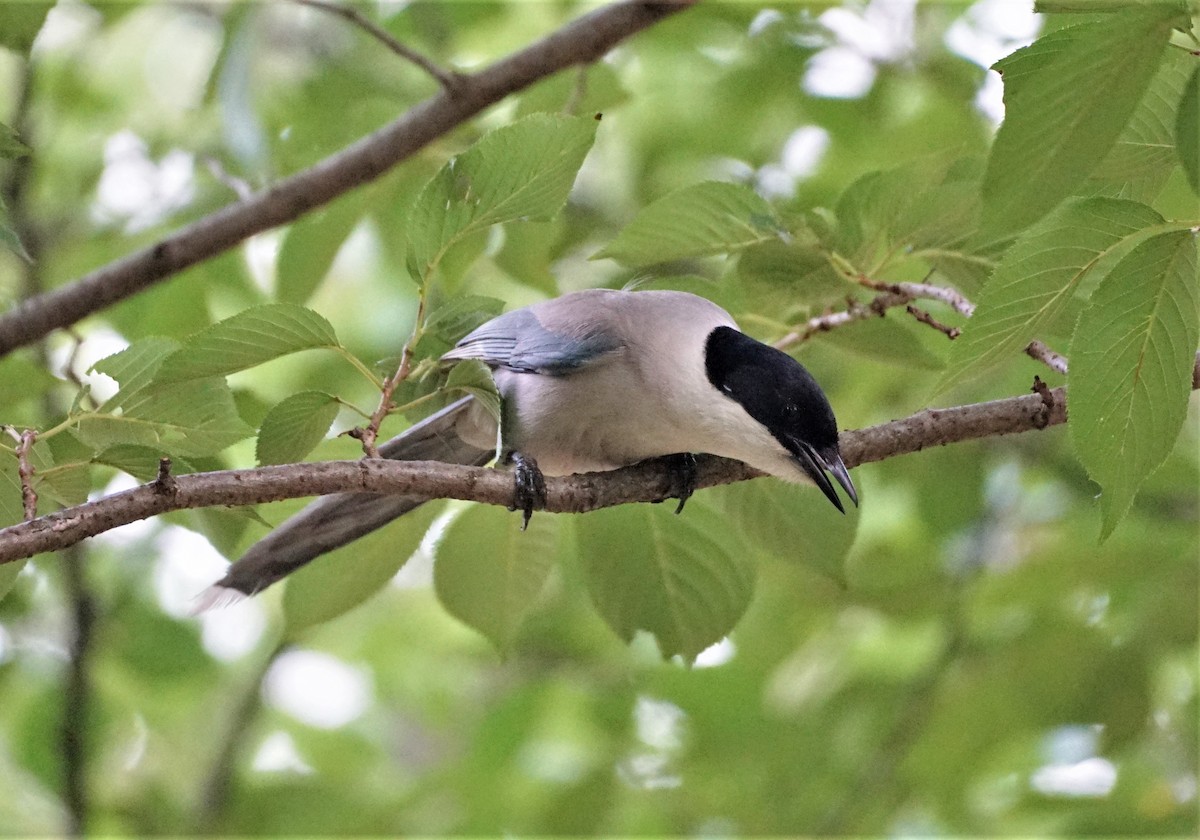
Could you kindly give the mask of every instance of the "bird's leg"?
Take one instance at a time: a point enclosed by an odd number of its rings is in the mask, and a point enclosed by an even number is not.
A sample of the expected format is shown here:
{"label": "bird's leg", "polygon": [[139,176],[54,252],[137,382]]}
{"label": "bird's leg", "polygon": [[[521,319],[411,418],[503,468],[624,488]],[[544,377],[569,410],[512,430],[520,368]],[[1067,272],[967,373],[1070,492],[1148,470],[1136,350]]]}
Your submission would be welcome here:
{"label": "bird's leg", "polygon": [[510,511],[519,510],[523,512],[522,531],[526,529],[534,510],[544,508],[546,501],[546,490],[544,477],[535,460],[518,452],[509,452],[505,459],[514,466],[514,484],[513,503],[508,507]]}
{"label": "bird's leg", "polygon": [[675,511],[676,515],[682,512],[687,501],[696,490],[697,464],[695,454],[688,452],[671,455],[665,458],[671,478],[671,492],[670,496],[678,499],[679,503]]}

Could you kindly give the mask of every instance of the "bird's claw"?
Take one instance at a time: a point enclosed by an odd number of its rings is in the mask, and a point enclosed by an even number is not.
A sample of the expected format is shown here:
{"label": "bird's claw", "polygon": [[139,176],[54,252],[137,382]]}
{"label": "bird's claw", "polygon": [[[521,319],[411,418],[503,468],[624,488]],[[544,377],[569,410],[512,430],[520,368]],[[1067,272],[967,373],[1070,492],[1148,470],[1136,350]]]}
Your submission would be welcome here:
{"label": "bird's claw", "polygon": [[546,490],[544,476],[533,458],[512,452],[510,459],[514,467],[514,484],[513,503],[508,507],[510,511],[519,510],[523,512],[522,531],[526,530],[534,509],[544,509],[546,501]]}
{"label": "bird's claw", "polygon": [[691,453],[679,453],[666,458],[671,479],[671,492],[670,496],[678,499],[679,503],[675,511],[676,516],[681,513],[687,501],[692,495],[696,488],[697,472],[697,461],[695,455]]}

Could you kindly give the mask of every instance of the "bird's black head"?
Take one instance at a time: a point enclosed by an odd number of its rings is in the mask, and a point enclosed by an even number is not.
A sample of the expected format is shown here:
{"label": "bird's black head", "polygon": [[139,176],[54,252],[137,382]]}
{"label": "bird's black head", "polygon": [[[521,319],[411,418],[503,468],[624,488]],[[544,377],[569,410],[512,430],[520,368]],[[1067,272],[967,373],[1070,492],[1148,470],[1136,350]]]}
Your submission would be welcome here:
{"label": "bird's black head", "polygon": [[707,377],[715,388],[739,403],[750,416],[763,425],[792,456],[838,509],[845,511],[825,471],[830,472],[857,505],[857,494],[840,456],[836,419],[827,398],[811,374],[798,362],[786,353],[757,341],[730,327],[721,326],[713,330],[707,338],[705,360]]}

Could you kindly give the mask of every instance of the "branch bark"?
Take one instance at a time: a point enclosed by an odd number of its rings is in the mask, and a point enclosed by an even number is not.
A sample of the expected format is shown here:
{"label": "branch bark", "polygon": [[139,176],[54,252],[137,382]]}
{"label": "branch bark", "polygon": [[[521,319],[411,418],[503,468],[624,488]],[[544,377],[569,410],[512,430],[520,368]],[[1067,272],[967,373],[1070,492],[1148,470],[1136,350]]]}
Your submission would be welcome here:
{"label": "branch bark", "polygon": [[25,300],[0,317],[0,356],[139,292],[184,269],[222,253],[255,234],[292,221],[352,189],[373,180],[490,105],[564,68],[595,61],[624,39],[693,4],[694,0],[643,3],[632,0],[602,8],[579,18],[546,37],[475,74],[462,75],[455,85],[415,106],[396,121],[301,172],[264,191],[229,205],[146,248],[98,269],[55,290]]}
{"label": "branch bark", "polygon": [[[504,506],[512,504],[512,475],[498,470],[441,463],[366,459],[295,464],[175,476],[171,492],[164,492],[158,481],[0,530],[0,564],[60,549],[113,528],[173,510],[213,506],[239,506],[299,497],[358,491],[459,499]],[[1065,391],[1061,388],[1052,391],[1053,405],[1048,407],[1042,396],[1032,395],[943,409],[929,409],[900,420],[862,430],[842,432],[841,447],[846,464],[851,467],[954,442],[1039,429],[1066,422]],[[547,511],[579,513],[625,503],[664,500],[674,492],[672,474],[660,463],[648,462],[613,471],[547,479]],[[762,474],[741,463],[704,455],[697,459],[697,488],[743,481]]]}

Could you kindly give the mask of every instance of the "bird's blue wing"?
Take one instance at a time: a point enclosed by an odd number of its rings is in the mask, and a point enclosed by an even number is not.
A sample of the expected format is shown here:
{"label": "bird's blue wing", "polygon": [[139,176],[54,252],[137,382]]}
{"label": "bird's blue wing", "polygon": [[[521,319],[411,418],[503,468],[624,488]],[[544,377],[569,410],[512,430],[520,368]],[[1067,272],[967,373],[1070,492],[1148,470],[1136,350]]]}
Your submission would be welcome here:
{"label": "bird's blue wing", "polygon": [[456,347],[443,356],[444,360],[478,359],[493,367],[502,367],[517,371],[556,375],[567,374],[589,364],[620,347],[620,343],[607,334],[595,331],[560,332],[546,328],[529,309],[521,309],[501,315],[487,322],[459,341]]}

